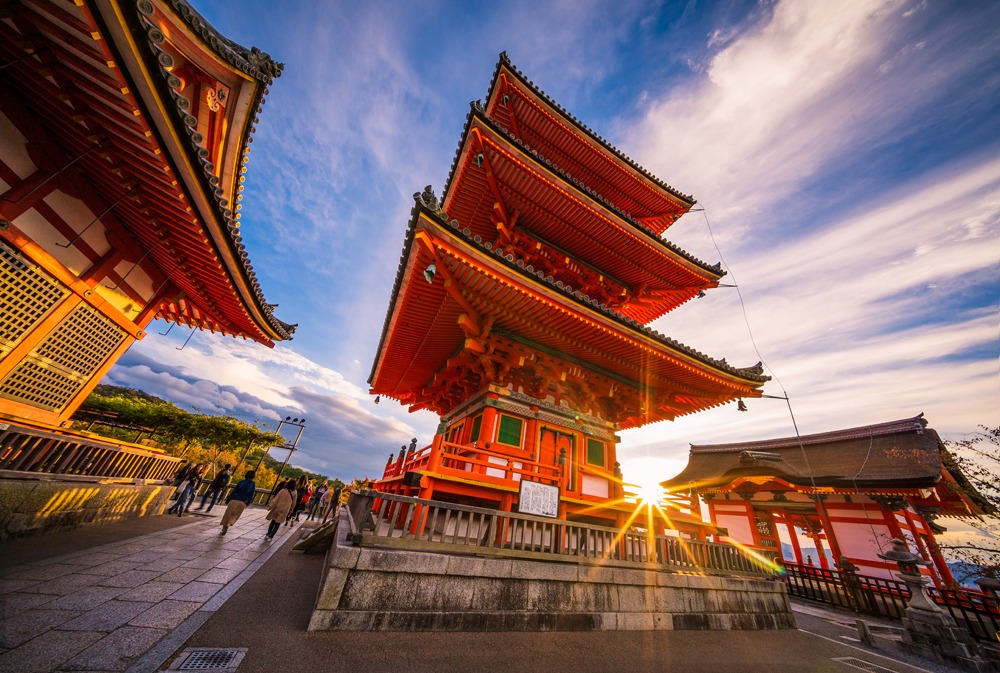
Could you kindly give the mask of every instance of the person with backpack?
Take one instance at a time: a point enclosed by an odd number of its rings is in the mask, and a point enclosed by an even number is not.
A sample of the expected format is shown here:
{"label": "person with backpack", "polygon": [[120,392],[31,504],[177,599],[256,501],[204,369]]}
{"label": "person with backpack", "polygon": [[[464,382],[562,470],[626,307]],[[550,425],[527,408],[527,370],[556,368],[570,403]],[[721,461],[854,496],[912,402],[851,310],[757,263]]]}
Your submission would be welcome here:
{"label": "person with backpack", "polygon": [[321,515],[321,506],[324,501],[325,496],[328,491],[328,484],[325,480],[320,486],[315,489],[309,498],[307,516],[307,520],[312,520]]}
{"label": "person with backpack", "polygon": [[182,502],[181,496],[186,493],[189,482],[189,475],[194,471],[195,463],[187,463],[176,472],[174,476],[173,486],[175,487],[175,491],[171,498],[175,502],[169,509],[165,510],[165,514],[174,514]]}
{"label": "person with backpack", "polygon": [[198,464],[189,470],[185,478],[187,482],[177,501],[171,510],[176,508],[178,516],[182,516],[189,509],[195,498],[198,489],[201,485],[206,468],[206,464]]}
{"label": "person with backpack", "polygon": [[231,477],[231,464],[226,463],[221,471],[216,475],[203,495],[201,503],[196,509],[196,511],[204,509],[207,500],[211,495],[211,501],[207,508],[206,513],[210,513],[220,495],[230,481]]}
{"label": "person with backpack", "polygon": [[255,472],[252,470],[247,472],[245,478],[234,487],[226,499],[227,506],[220,523],[222,527],[220,535],[225,535],[230,527],[236,523],[247,506],[251,503],[256,492]]}

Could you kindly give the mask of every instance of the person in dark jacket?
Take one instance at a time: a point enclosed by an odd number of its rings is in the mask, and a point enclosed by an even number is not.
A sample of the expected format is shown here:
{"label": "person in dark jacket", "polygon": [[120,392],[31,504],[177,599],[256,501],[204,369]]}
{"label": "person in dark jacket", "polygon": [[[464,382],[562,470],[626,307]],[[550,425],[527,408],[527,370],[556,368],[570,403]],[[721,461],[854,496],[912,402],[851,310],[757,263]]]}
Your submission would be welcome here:
{"label": "person in dark jacket", "polygon": [[183,501],[182,496],[186,493],[191,475],[193,475],[196,467],[194,463],[188,463],[177,471],[174,476],[173,484],[175,488],[174,498],[175,502],[165,513],[172,514],[183,510]]}
{"label": "person in dark jacket", "polygon": [[224,467],[216,476],[210,484],[203,495],[201,503],[195,510],[200,510],[205,508],[206,501],[211,497],[211,501],[205,513],[209,513],[216,503],[221,493],[229,483],[231,478],[231,464],[227,463]]}
{"label": "person in dark jacket", "polygon": [[245,478],[238,483],[230,493],[226,500],[227,506],[221,520],[222,529],[219,535],[225,535],[229,527],[235,524],[247,506],[251,503],[256,491],[256,485],[254,480],[255,472],[251,470],[247,472]]}
{"label": "person in dark jacket", "polygon": [[176,504],[178,506],[177,515],[180,516],[188,511],[196,496],[197,491],[203,480],[203,476],[207,467],[205,464],[198,464],[187,474],[188,483],[185,489],[180,495]]}

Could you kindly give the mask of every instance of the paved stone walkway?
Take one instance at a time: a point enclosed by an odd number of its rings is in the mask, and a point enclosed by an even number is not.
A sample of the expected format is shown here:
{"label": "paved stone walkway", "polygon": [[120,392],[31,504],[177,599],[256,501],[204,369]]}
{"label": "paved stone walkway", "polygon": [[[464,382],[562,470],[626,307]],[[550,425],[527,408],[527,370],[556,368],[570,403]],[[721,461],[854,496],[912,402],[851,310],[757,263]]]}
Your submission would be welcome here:
{"label": "paved stone walkway", "polygon": [[97,671],[155,670],[157,657],[166,657],[184,641],[276,551],[293,527],[282,526],[274,542],[265,541],[265,509],[249,508],[224,537],[219,535],[218,517],[191,516],[192,523],[167,530],[19,566],[0,570],[0,672]]}

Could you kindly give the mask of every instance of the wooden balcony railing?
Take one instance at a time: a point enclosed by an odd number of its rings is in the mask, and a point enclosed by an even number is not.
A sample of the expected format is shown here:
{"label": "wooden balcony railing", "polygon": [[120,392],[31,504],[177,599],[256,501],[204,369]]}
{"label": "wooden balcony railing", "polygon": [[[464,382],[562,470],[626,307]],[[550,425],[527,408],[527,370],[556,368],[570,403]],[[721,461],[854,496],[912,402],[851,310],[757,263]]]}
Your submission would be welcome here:
{"label": "wooden balcony railing", "polygon": [[30,473],[92,477],[126,480],[140,479],[157,481],[171,479],[179,466],[180,460],[160,452],[140,449],[110,440],[100,440],[69,433],[56,433],[0,422],[0,470],[15,473]]}
{"label": "wooden balcony railing", "polygon": [[[435,471],[456,476],[467,476],[471,473],[481,477],[485,477],[484,481],[497,480],[514,484],[522,478],[553,484],[560,482],[562,471],[559,466],[547,465],[531,459],[518,450],[507,451],[494,445],[487,447],[442,442]],[[430,445],[418,450],[406,453],[398,459],[387,463],[383,475],[383,480],[410,472],[431,469],[434,446]]]}
{"label": "wooden balcony railing", "polygon": [[348,503],[353,529],[352,541],[362,546],[385,546],[427,551],[491,555],[530,559],[551,560],[715,575],[774,576],[779,568],[771,551],[657,535],[634,529],[620,530],[607,527],[401,496],[373,491],[359,491],[351,494]]}

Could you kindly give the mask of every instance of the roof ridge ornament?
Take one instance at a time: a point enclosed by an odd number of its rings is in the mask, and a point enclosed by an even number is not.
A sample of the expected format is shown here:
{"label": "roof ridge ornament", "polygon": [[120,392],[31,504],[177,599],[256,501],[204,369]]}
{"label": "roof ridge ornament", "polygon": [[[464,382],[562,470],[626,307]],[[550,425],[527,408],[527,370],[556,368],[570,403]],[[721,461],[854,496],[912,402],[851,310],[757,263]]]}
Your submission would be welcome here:
{"label": "roof ridge ornament", "polygon": [[441,212],[441,205],[435,194],[431,185],[427,185],[422,193],[416,191],[413,196],[415,200],[419,200],[424,206],[436,213]]}

